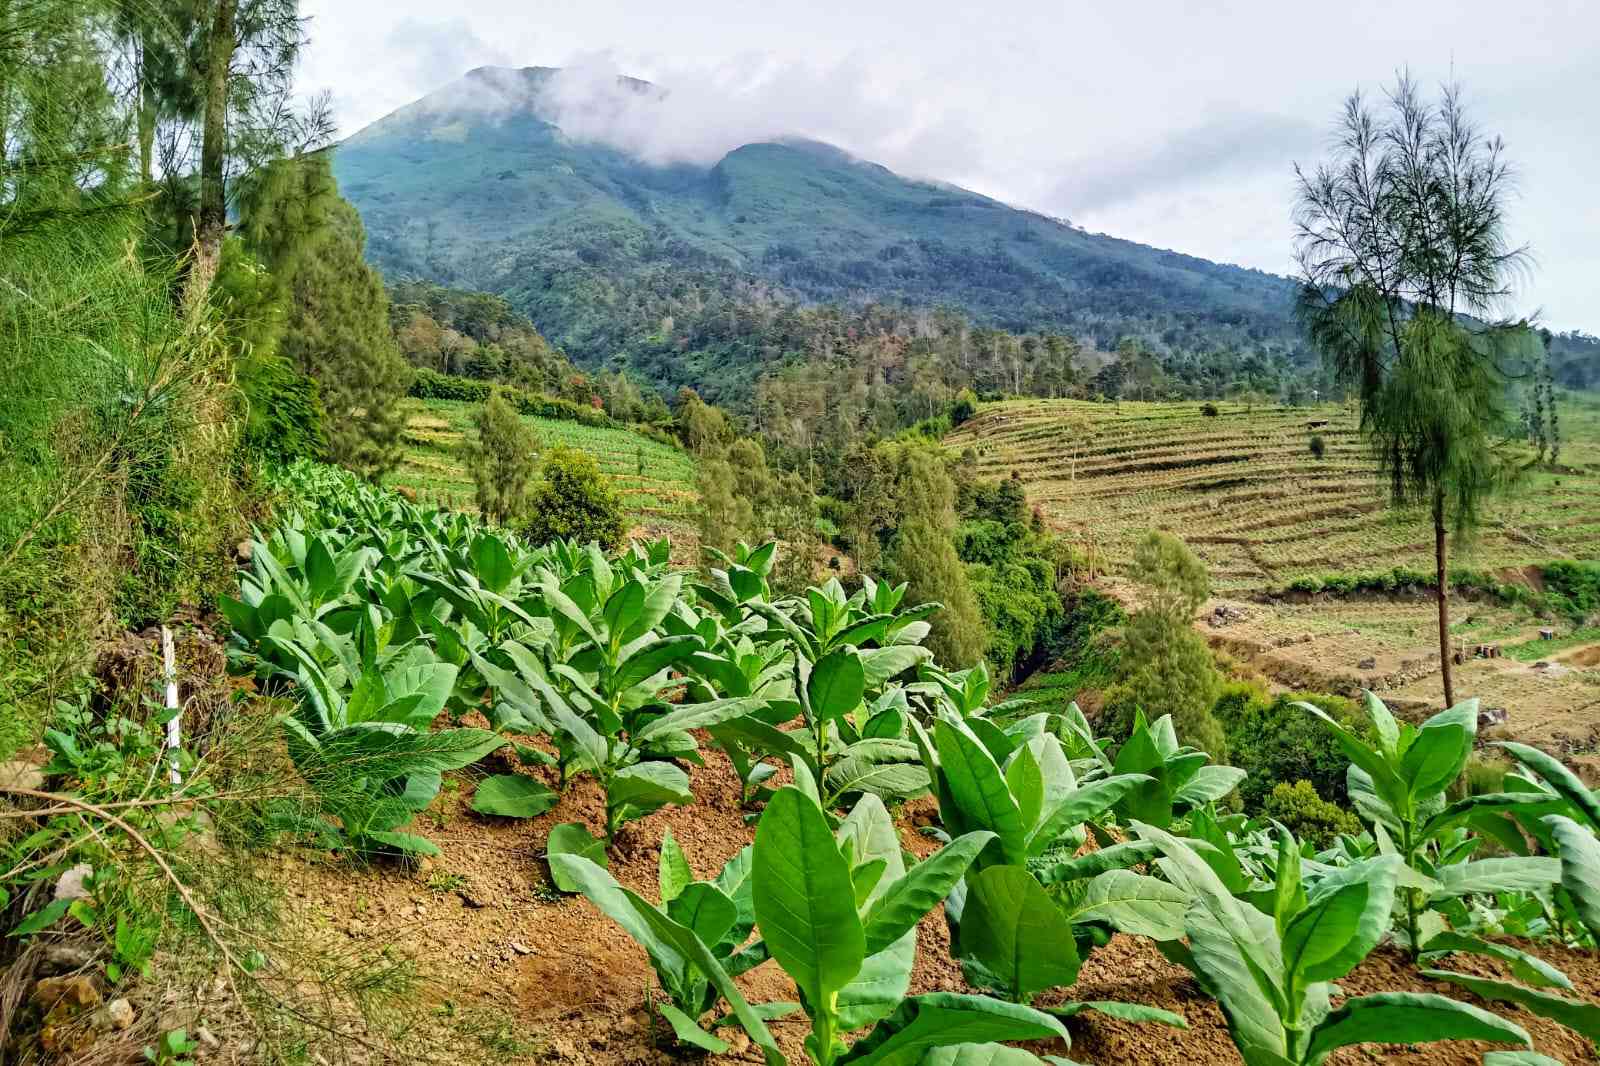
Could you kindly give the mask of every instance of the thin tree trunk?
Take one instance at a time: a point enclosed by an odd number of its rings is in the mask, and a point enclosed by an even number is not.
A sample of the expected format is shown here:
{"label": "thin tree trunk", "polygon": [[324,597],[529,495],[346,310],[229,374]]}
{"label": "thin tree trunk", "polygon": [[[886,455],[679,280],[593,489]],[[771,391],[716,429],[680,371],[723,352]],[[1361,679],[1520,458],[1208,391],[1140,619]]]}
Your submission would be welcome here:
{"label": "thin tree trunk", "polygon": [[198,215],[195,240],[196,244],[187,295],[191,304],[203,298],[217,269],[227,222],[225,186],[226,130],[229,73],[236,44],[235,19],[238,0],[215,0],[216,4],[208,41]]}
{"label": "thin tree trunk", "polygon": [[1452,650],[1449,629],[1449,615],[1447,563],[1447,539],[1442,498],[1436,496],[1433,509],[1435,544],[1439,644],[1441,655],[1441,669],[1445,708],[1454,707]]}

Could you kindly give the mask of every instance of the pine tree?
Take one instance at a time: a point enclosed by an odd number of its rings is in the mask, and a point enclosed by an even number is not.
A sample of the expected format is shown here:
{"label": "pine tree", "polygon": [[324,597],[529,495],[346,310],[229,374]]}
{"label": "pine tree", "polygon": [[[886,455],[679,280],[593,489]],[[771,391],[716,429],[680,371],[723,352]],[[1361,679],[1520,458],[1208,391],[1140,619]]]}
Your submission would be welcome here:
{"label": "pine tree", "polygon": [[253,247],[287,291],[288,314],[279,348],[295,369],[317,381],[326,421],[329,458],[375,481],[398,464],[405,417],[401,404],[412,373],[399,353],[389,326],[388,300],[380,276],[363,260],[365,233],[356,210],[339,196],[325,152],[282,160],[268,168],[247,199],[245,231]]}
{"label": "pine tree", "polygon": [[899,524],[886,560],[890,579],[908,584],[907,603],[938,601],[944,608],[934,616],[928,645],[940,662],[951,667],[969,667],[981,660],[986,650],[987,636],[980,608],[965,567],[957,553],[953,537],[957,523],[954,483],[937,448],[909,447],[899,457]]}
{"label": "pine tree", "polygon": [[525,512],[531,486],[537,471],[538,436],[520,418],[497,389],[475,416],[476,435],[466,443],[468,466],[476,487],[476,500],[481,514],[488,521],[505,524]]}

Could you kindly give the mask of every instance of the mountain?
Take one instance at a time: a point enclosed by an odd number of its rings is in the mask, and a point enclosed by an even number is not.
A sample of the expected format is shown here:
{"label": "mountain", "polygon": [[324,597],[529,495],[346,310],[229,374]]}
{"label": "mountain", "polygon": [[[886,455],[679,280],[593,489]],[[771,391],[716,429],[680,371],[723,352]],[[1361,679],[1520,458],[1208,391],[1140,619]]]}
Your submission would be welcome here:
{"label": "mountain", "polygon": [[[695,355],[795,302],[859,305],[875,302],[960,309],[978,323],[1018,330],[1064,330],[1105,351],[1130,335],[1159,352],[1198,357],[1224,348],[1299,362],[1311,359],[1291,315],[1292,283],[1282,278],[1104,236],[949,185],[909,179],[825,144],[799,140],[746,144],[708,166],[648,164],[613,146],[567,136],[554,122],[556,70],[482,68],[360,130],[338,149],[334,167],[342,190],[364,216],[370,258],[392,278],[410,276],[500,294],[582,365],[631,365],[666,388],[728,371],[747,383],[756,364],[790,355],[781,344],[744,345],[731,368]],[[661,90],[630,78],[620,89],[647,97]]]}

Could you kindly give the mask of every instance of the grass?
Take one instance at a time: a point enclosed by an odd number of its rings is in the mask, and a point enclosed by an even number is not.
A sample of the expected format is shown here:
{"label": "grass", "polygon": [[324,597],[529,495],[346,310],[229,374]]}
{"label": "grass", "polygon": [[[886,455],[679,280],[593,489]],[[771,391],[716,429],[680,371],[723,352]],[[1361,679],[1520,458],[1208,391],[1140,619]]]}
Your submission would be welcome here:
{"label": "grass", "polygon": [[1600,641],[1600,626],[1578,628],[1570,633],[1550,640],[1534,639],[1503,647],[1502,652],[1505,656],[1524,662],[1538,661],[1567,650]]}
{"label": "grass", "polygon": [[[1373,463],[1361,444],[1354,410],[1333,404],[1307,408],[1220,402],[1217,417],[1203,416],[1200,403],[1099,403],[1063,400],[1024,400],[992,404],[946,438],[947,446],[975,451],[980,475],[999,478],[1018,470],[1049,523],[1086,545],[1114,569],[1127,561],[1138,538],[1153,527],[1179,533],[1208,564],[1219,592],[1280,589],[1297,578],[1384,572],[1398,566],[1425,571],[1432,569],[1432,535],[1424,514],[1389,509]],[[1519,491],[1494,503],[1483,532],[1454,564],[1481,569],[1513,568],[1560,558],[1593,558],[1600,531],[1600,399],[1564,397],[1561,469],[1530,471]],[[1315,434],[1326,444],[1323,458],[1313,457],[1309,442]],[[1073,420],[1088,424],[1080,442],[1073,441]]]}
{"label": "grass", "polygon": [[[592,427],[573,422],[522,416],[545,447],[564,445],[592,454],[616,487],[633,522],[674,531],[691,528],[695,501],[693,457],[668,445],[624,429]],[[411,488],[425,501],[460,509],[472,509],[475,489],[460,454],[478,405],[462,401],[408,400],[409,422],[405,437],[405,453],[401,465],[390,478],[390,484]]]}

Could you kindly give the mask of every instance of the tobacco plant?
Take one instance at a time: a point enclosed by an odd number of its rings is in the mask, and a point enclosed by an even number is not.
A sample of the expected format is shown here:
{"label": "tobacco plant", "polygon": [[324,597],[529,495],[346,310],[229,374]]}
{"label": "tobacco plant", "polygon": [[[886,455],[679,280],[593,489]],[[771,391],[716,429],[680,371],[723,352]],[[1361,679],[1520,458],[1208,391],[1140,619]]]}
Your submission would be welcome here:
{"label": "tobacco plant", "polygon": [[1154,826],[1137,824],[1134,831],[1162,852],[1158,864],[1169,880],[1190,894],[1192,901],[1185,915],[1186,941],[1164,941],[1158,945],[1168,957],[1189,969],[1222,1009],[1235,1044],[1247,1066],[1318,1066],[1337,1048],[1364,1043],[1419,1043],[1451,1039],[1468,1039],[1533,1046],[1526,1032],[1511,1022],[1467,1004],[1434,994],[1387,993],[1350,997],[1336,1010],[1331,1006],[1332,984],[1355,968],[1388,932],[1395,894],[1406,868],[1398,855],[1387,855],[1326,873],[1309,883],[1303,881],[1298,845],[1286,830],[1280,830],[1281,854],[1271,914],[1238,901],[1190,844]]}

